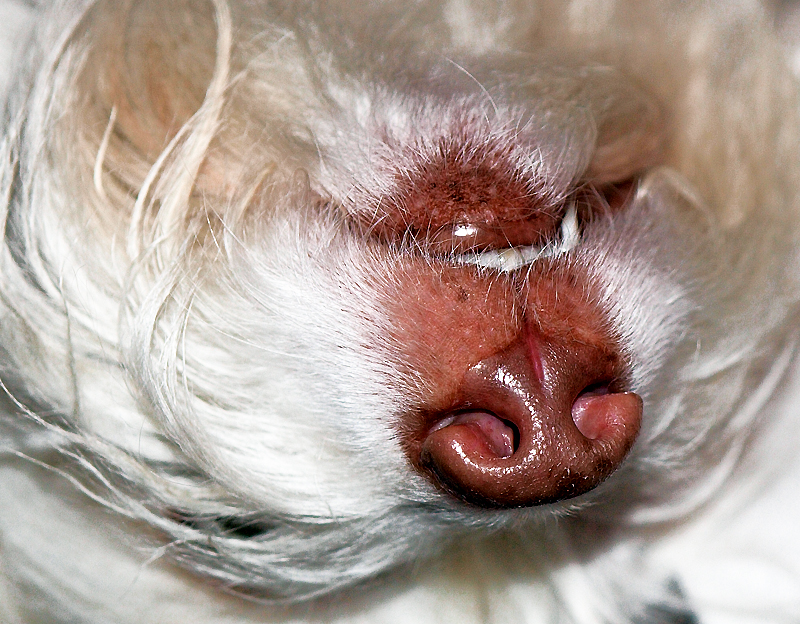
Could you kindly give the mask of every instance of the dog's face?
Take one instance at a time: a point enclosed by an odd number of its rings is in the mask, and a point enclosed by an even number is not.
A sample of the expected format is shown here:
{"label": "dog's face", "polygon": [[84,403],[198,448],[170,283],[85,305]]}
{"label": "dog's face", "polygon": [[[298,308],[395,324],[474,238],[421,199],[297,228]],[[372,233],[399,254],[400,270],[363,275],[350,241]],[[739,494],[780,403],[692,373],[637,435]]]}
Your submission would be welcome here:
{"label": "dog's face", "polygon": [[795,174],[776,165],[795,149],[796,124],[781,115],[794,96],[766,79],[757,94],[741,87],[776,55],[757,25],[725,54],[712,46],[739,32],[698,5],[673,16],[671,2],[623,4],[578,17],[570,3],[468,3],[376,4],[357,12],[335,3],[142,2],[96,2],[82,16],[46,55],[12,134],[4,261],[3,338],[7,386],[50,426],[66,448],[86,452],[86,464],[61,468],[96,471],[99,495],[172,538],[174,555],[188,566],[237,588],[276,598],[301,598],[349,585],[412,558],[464,531],[526,526],[556,515],[633,525],[687,514],[721,478],[749,434],[760,405],[741,410],[742,397],[777,380],[792,296],[785,258],[794,238],[793,216],[780,211],[794,196]]}

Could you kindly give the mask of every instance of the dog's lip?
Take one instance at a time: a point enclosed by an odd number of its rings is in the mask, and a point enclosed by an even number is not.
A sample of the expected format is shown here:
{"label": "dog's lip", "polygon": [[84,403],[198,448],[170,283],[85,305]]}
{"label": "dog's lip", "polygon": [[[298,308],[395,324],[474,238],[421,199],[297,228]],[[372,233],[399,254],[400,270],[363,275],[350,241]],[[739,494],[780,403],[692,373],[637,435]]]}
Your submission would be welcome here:
{"label": "dog's lip", "polygon": [[[559,231],[559,237],[543,245],[535,244],[510,246],[484,249],[472,248],[463,253],[457,253],[452,257],[457,264],[473,265],[487,269],[492,269],[504,272],[510,272],[529,266],[539,259],[554,257],[570,251],[580,243],[581,233],[577,215],[577,209],[573,204],[567,211],[562,220]],[[461,236],[468,241],[477,227],[469,224],[459,224],[452,227],[454,236]]]}
{"label": "dog's lip", "polygon": [[499,224],[483,223],[474,219],[456,217],[452,222],[423,234],[424,245],[437,254],[479,254],[486,251],[529,247],[540,249],[555,235],[555,228],[543,232],[539,219],[533,218],[515,220]]}

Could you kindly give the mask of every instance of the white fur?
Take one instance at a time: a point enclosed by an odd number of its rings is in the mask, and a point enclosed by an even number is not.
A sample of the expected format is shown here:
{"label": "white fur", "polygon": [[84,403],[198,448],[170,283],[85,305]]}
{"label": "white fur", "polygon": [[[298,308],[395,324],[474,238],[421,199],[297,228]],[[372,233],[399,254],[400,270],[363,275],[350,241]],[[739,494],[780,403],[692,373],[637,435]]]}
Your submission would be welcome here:
{"label": "white fur", "polygon": [[[602,1],[455,0],[417,3],[195,0],[58,0],[42,8],[8,110],[0,173],[5,238],[0,249],[0,378],[7,397],[0,426],[0,614],[3,622],[621,622],[725,622],[800,621],[800,546],[792,528],[800,521],[796,368],[800,165],[797,87],[766,7],[754,2]],[[426,393],[425,379],[408,371],[383,304],[399,287],[393,267],[411,251],[380,246],[346,224],[370,212],[459,128],[472,138],[464,159],[490,144],[504,144],[516,169],[537,180],[537,194],[561,202],[587,169],[609,179],[626,167],[626,155],[657,141],[665,127],[662,162],[646,171],[628,210],[587,224],[577,245],[555,259],[585,267],[596,306],[607,314],[645,406],[642,432],[624,465],[598,488],[574,500],[523,510],[482,510],[451,500],[408,466],[396,434],[397,420]]]}

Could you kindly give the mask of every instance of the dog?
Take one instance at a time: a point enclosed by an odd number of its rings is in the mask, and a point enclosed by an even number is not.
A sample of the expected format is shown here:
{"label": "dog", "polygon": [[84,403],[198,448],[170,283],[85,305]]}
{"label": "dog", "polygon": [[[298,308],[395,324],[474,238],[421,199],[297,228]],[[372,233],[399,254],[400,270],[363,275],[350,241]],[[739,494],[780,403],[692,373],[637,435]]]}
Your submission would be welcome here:
{"label": "dog", "polygon": [[789,3],[639,1],[375,0],[355,6],[339,0],[57,0],[39,7],[6,106],[1,172],[3,237],[0,249],[0,380],[3,389],[0,486],[0,614],[3,622],[153,623],[158,622],[432,622],[716,623],[800,621],[797,320],[800,297],[800,108],[787,42]]}

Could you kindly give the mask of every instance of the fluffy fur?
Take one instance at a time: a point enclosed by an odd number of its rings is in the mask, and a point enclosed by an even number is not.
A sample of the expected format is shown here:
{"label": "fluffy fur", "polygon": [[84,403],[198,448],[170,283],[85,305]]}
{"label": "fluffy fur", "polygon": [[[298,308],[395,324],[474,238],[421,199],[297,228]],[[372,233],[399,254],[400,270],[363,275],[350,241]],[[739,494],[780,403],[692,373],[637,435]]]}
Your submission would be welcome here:
{"label": "fluffy fur", "polygon": [[[798,519],[797,324],[800,165],[797,88],[765,7],[754,2],[447,0],[416,3],[283,0],[61,0],[42,8],[6,116],[0,175],[4,235],[0,249],[0,376],[5,394],[0,451],[0,613],[4,622],[602,622],[787,622],[800,620]],[[565,266],[585,267],[595,305],[606,312],[630,367],[631,387],[645,399],[643,429],[624,465],[596,489],[578,498],[528,509],[480,510],[445,495],[409,466],[397,437],[398,421],[429,394],[425,372],[411,367],[386,305],[402,294],[396,268],[419,249],[379,245],[360,228],[434,154],[462,134],[470,138],[455,159],[478,159],[500,146],[512,167],[537,181],[536,193],[553,201],[567,199],[581,180],[600,182],[630,168],[641,173],[633,204],[623,212],[585,223],[579,245],[555,256]]]}

